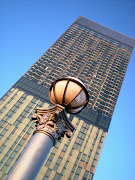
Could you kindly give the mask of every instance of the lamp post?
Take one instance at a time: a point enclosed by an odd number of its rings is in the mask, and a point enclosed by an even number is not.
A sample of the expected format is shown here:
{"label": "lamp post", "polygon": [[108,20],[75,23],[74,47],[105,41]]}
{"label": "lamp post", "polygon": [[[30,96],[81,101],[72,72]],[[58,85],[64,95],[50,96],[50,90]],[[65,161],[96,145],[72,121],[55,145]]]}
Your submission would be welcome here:
{"label": "lamp post", "polygon": [[84,84],[79,80],[75,78],[71,77],[67,77],[65,78],[61,78],[54,81],[50,88],[49,97],[50,100],[54,106],[46,109],[41,108],[37,108],[36,113],[32,118],[37,120],[36,123],[36,129],[33,134],[33,135],[25,149],[16,163],[12,168],[9,174],[5,180],[34,180],[43,164],[50,150],[61,137],[64,137],[64,133],[69,139],[71,137],[73,132],[75,128],[68,119],[66,112],[73,114],[79,113],[87,104],[89,99],[88,93]]}

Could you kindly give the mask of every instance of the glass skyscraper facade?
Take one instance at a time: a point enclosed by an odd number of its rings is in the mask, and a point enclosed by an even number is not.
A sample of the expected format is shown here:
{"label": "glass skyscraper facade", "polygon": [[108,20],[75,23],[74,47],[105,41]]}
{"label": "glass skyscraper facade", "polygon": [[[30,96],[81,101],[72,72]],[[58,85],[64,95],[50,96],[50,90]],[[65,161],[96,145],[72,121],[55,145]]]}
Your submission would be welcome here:
{"label": "glass skyscraper facade", "polygon": [[133,39],[99,24],[80,16],[61,36],[38,60],[12,87],[0,100],[0,155],[0,178],[4,179],[30,139],[35,128],[35,124],[31,119],[32,114],[34,114],[37,107],[42,107],[46,108],[52,105],[51,104],[48,98],[49,88],[53,81],[60,77],[71,76],[78,78],[84,82],[88,90],[90,98],[88,105],[81,113],[74,116],[68,114],[69,119],[71,120],[76,129],[72,137],[68,139],[65,137],[58,142],[51,150],[36,179],[39,180],[51,179],[76,180],[80,179],[81,180],[92,179],[96,168],[97,164],[105,139],[120,90],[126,70],[132,51],[134,44],[134,39]]}

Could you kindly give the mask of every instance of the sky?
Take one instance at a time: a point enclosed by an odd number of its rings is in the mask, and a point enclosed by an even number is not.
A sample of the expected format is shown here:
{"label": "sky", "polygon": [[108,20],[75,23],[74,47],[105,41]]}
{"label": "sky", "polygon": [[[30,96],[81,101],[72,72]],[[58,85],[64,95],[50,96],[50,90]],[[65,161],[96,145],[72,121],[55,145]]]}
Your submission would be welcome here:
{"label": "sky", "polygon": [[[16,0],[0,0],[0,42],[0,62],[1,66],[0,73],[0,99],[12,86],[44,53],[64,32],[79,16],[83,16],[94,21],[135,39],[135,0],[67,0]],[[135,113],[134,115],[135,109],[135,48],[134,48],[127,70],[116,106],[105,142],[93,180],[135,180]]]}

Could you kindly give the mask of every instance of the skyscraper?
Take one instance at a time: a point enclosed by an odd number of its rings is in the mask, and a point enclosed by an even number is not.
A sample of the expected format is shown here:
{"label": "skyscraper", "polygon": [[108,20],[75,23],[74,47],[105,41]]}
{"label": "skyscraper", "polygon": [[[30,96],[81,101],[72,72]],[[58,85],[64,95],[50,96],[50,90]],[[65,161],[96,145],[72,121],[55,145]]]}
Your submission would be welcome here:
{"label": "skyscraper", "polygon": [[120,90],[134,44],[134,39],[133,39],[115,31],[80,16],[64,33],[19,80],[2,98],[0,102],[0,109],[1,141],[1,146],[0,150],[1,156],[1,169],[0,176],[2,180],[8,173],[13,165],[28,142],[32,134],[35,124],[30,120],[35,111],[36,107],[42,107],[47,108],[50,104],[48,97],[49,88],[53,81],[59,77],[66,76],[72,76],[78,78],[84,82],[88,90],[90,98],[88,106],[79,114],[75,116],[71,115],[68,115],[70,119],[76,128],[75,132],[71,139],[63,138],[61,142],[57,142],[56,146],[52,149],[41,170],[37,177],[38,180],[45,179],[84,179],[92,179],[105,139],[108,130],[112,115]]}

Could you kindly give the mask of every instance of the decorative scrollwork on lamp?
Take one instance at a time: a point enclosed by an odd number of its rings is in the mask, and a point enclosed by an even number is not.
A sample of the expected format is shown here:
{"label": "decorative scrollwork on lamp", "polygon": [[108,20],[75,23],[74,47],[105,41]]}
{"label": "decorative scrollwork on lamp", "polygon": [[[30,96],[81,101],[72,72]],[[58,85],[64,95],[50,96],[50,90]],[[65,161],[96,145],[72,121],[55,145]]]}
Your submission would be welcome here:
{"label": "decorative scrollwork on lamp", "polygon": [[65,108],[59,105],[57,105],[50,108],[45,109],[39,108],[36,111],[36,115],[35,113],[32,117],[33,119],[37,119],[36,124],[37,122],[36,129],[34,132],[34,134],[37,133],[43,133],[47,135],[52,139],[53,143],[54,146],[56,142],[56,141],[61,139],[61,137],[64,137],[64,133],[69,139],[72,135],[73,130],[74,132],[74,127],[69,121],[67,116],[65,112]]}

